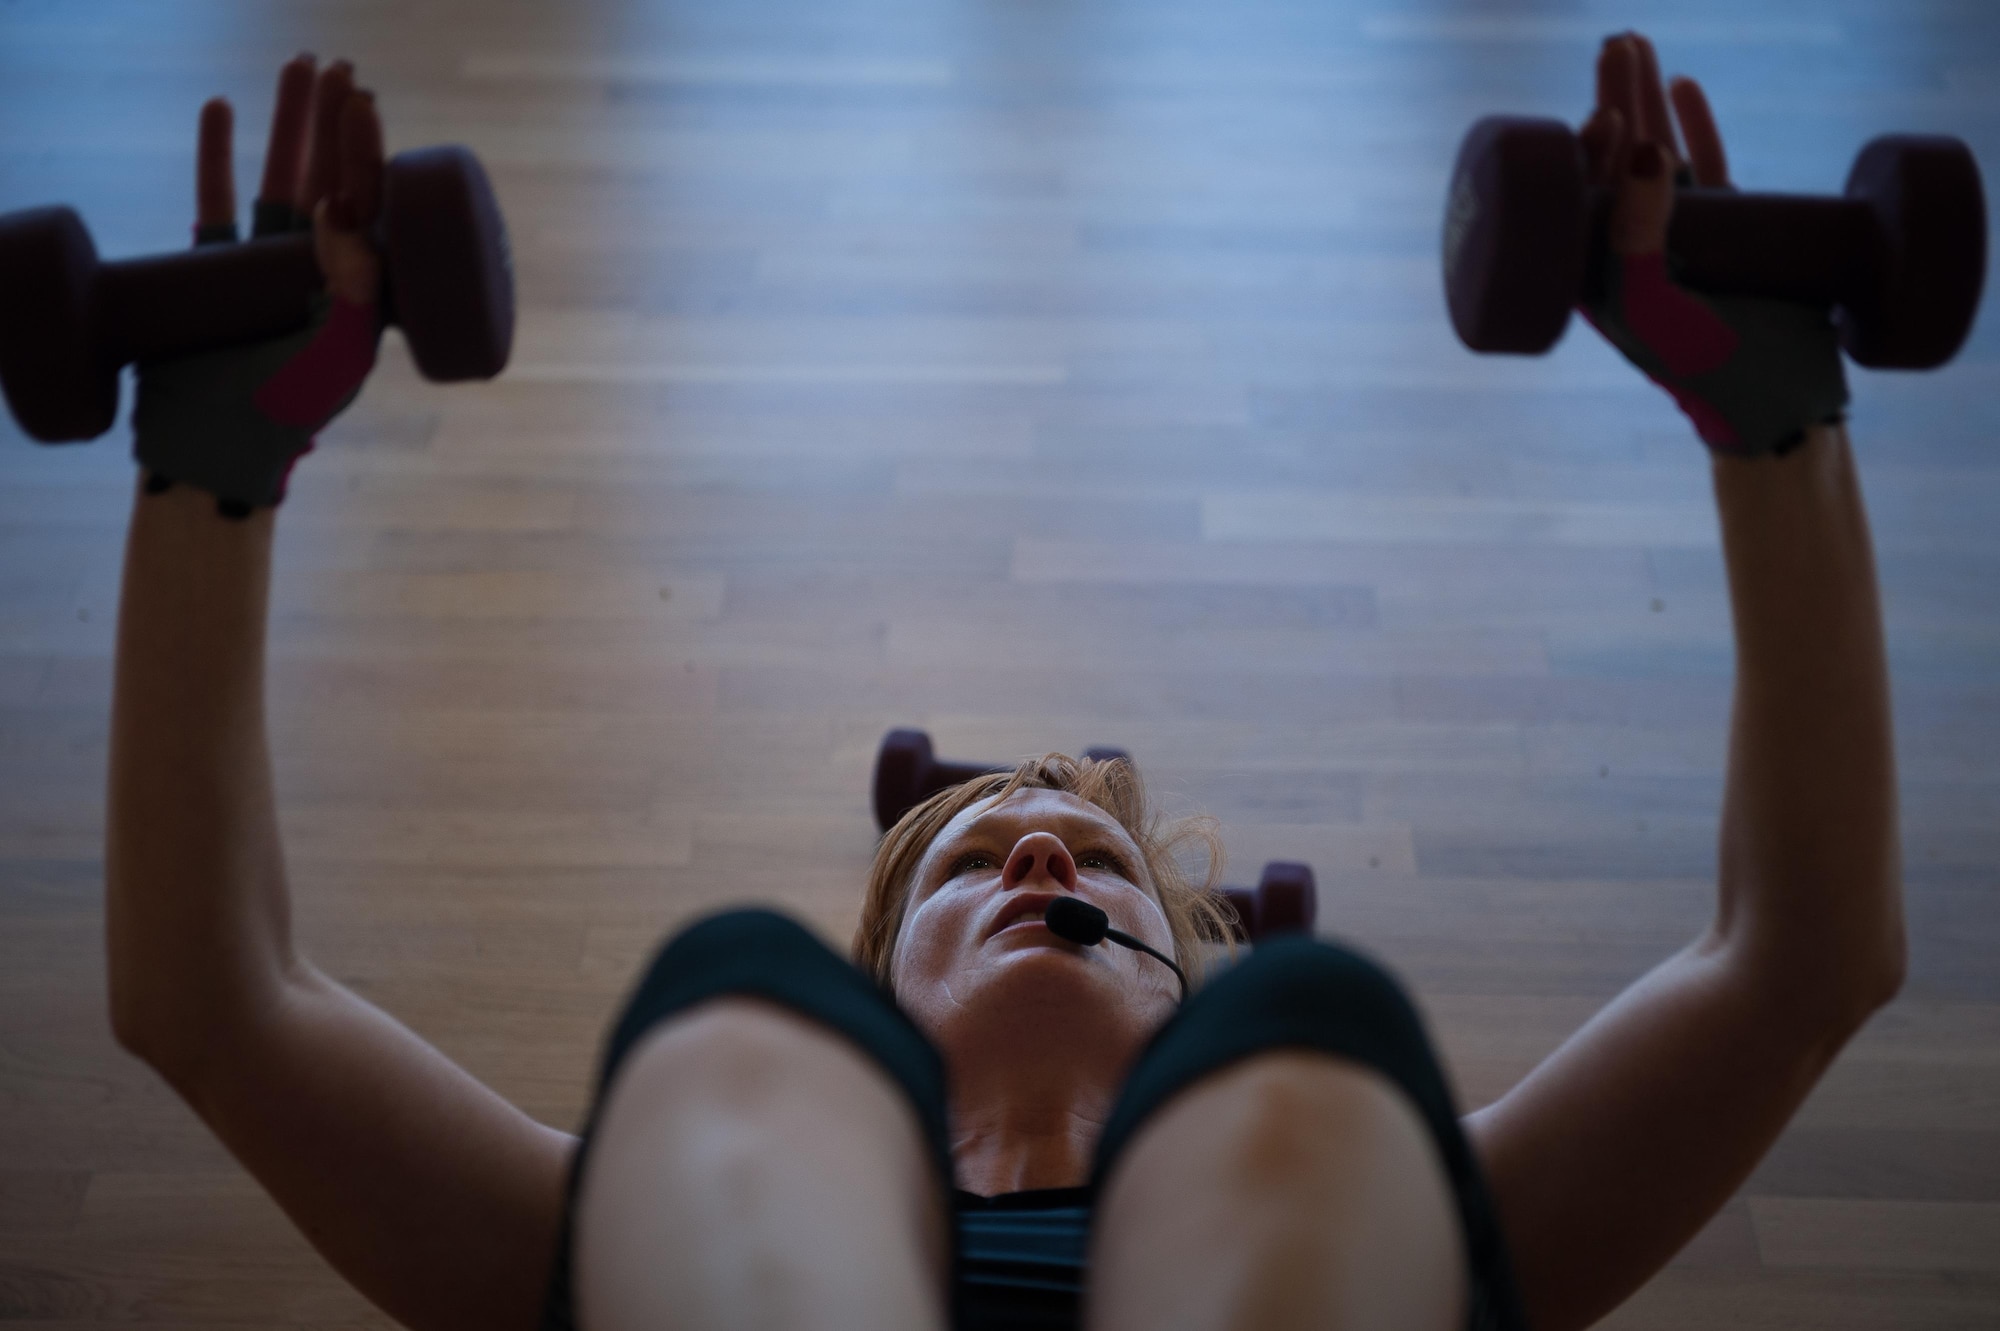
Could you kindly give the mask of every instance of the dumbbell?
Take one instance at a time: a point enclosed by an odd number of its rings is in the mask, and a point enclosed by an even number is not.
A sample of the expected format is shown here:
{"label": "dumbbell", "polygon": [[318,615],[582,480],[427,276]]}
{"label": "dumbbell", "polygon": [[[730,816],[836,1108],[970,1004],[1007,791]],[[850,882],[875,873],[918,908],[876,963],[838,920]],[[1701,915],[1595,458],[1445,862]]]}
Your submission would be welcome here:
{"label": "dumbbell", "polygon": [[[943,789],[983,776],[1011,771],[1012,765],[957,762],[936,758],[929,735],[923,730],[899,728],[887,731],[879,747],[873,782],[873,807],[878,827],[885,832],[909,810]],[[1096,761],[1131,760],[1123,749],[1099,746],[1086,749],[1083,757]]]}
{"label": "dumbbell", "polygon": [[[1858,364],[1876,368],[1927,369],[1951,359],[1969,331],[1984,281],[1986,233],[1984,197],[1978,167],[1963,141],[1943,136],[1887,135],[1872,140],[1858,154],[1841,197],[1749,193],[1713,188],[1681,188],[1676,195],[1665,248],[1681,282],[1715,294],[1762,296],[1834,305],[1843,346]],[[1474,351],[1540,354],[1556,343],[1578,301],[1601,284],[1612,191],[1587,183],[1582,142],[1562,121],[1502,116],[1477,121],[1463,140],[1449,189],[1443,233],[1444,285],[1454,329]]]}
{"label": "dumbbell", "polygon": [[[92,438],[112,427],[118,408],[118,370],[126,363],[164,358],[288,333],[308,321],[310,298],[323,287],[311,233],[302,232],[103,263],[75,211],[58,205],[0,215],[0,387],[27,434],[47,444]],[[442,146],[399,153],[386,163],[379,236],[387,274],[384,314],[402,328],[420,372],[434,381],[492,378],[505,366],[511,346],[514,312],[512,275],[504,225],[486,175],[474,155],[462,146]]]}
{"label": "dumbbell", "polygon": [[1297,932],[1312,933],[1317,915],[1316,883],[1311,866],[1301,862],[1267,861],[1255,887],[1221,886],[1214,891],[1230,905],[1234,916],[1233,933],[1236,940],[1257,943],[1281,934]]}

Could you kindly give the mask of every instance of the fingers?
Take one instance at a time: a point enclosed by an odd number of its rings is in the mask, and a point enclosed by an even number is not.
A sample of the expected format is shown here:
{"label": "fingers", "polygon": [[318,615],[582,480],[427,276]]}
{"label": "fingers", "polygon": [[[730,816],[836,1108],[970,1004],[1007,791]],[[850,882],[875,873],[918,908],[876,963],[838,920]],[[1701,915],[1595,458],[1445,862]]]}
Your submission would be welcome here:
{"label": "fingers", "polygon": [[1649,141],[1636,144],[1627,155],[1627,165],[1614,202],[1610,231],[1610,245],[1614,252],[1626,255],[1645,255],[1663,252],[1674,200],[1675,185],[1671,160],[1662,145]]}
{"label": "fingers", "polygon": [[1627,89],[1631,81],[1629,66],[1630,54],[1620,37],[1606,38],[1600,49],[1596,66],[1596,115],[1613,110],[1624,116],[1628,109]]}
{"label": "fingers", "polygon": [[306,166],[293,199],[293,206],[302,215],[311,217],[320,201],[333,194],[339,179],[339,130],[343,108],[353,88],[351,63],[343,60],[334,62],[319,73],[312,100],[310,143]]}
{"label": "fingers", "polygon": [[1683,160],[1677,147],[1675,119],[1685,137],[1696,184],[1720,186],[1727,184],[1727,169],[1715,123],[1699,85],[1687,78],[1674,79],[1672,109],[1662,84],[1657,53],[1645,36],[1630,31],[1605,39],[1597,64],[1597,106],[1580,134],[1592,183],[1615,190],[1610,239],[1612,250],[1628,256],[1662,252],[1673,208],[1676,172]]}
{"label": "fingers", "polygon": [[[1615,115],[1620,131],[1618,146],[1627,147],[1646,138],[1638,93],[1638,53],[1626,34],[1607,38],[1600,52],[1597,67],[1598,102],[1597,113],[1609,117]],[[1624,162],[1600,162],[1603,175],[1600,183],[1613,187],[1622,175]]]}
{"label": "fingers", "polygon": [[1598,187],[1615,189],[1619,178],[1623,175],[1627,145],[1624,117],[1617,109],[1600,105],[1592,114],[1579,135],[1585,154],[1587,176],[1590,183]]}
{"label": "fingers", "polygon": [[1677,149],[1673,122],[1661,84],[1657,56],[1650,42],[1640,34],[1627,32],[1607,38],[1600,51],[1597,68],[1597,110],[1615,109],[1622,115],[1629,143],[1656,142],[1666,150],[1674,167],[1682,160]]}
{"label": "fingers", "polygon": [[281,69],[261,185],[257,198],[261,203],[292,205],[300,187],[300,178],[307,147],[316,63],[313,56],[304,52],[285,64]]}
{"label": "fingers", "polygon": [[330,291],[341,299],[357,305],[373,305],[379,298],[382,268],[367,231],[379,211],[383,190],[383,142],[381,125],[372,93],[349,87],[337,123],[337,152],[328,152],[335,169],[329,193],[320,201],[314,217],[316,251]]}
{"label": "fingers", "polygon": [[1702,90],[1695,80],[1682,76],[1671,81],[1670,93],[1686,144],[1695,183],[1703,187],[1726,188],[1730,185],[1724,150],[1713,115]]}
{"label": "fingers", "polygon": [[1636,104],[1633,108],[1634,121],[1638,126],[1637,140],[1654,142],[1662,146],[1676,165],[1682,160],[1678,150],[1674,126],[1664,91],[1656,52],[1649,40],[1637,32],[1624,35],[1636,58]]}
{"label": "fingers", "polygon": [[217,97],[205,103],[200,113],[197,166],[197,233],[234,226],[236,209],[232,156],[233,111],[228,100]]}
{"label": "fingers", "polygon": [[383,170],[383,142],[381,126],[372,93],[356,89],[345,101],[339,127],[339,172],[329,211],[329,221],[338,228],[351,231],[366,228],[374,221],[381,202]]}

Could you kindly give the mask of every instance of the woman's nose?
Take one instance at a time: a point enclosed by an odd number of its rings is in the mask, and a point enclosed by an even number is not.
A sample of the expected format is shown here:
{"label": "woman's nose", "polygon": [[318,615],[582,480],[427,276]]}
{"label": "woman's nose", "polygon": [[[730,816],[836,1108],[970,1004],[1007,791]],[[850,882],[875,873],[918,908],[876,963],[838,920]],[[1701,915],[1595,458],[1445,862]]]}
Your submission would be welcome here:
{"label": "woman's nose", "polygon": [[1077,879],[1075,863],[1063,842],[1051,833],[1037,832],[1023,837],[1012,850],[1003,872],[1003,888],[1012,889],[1032,885],[1037,878],[1047,878],[1064,892],[1074,891]]}

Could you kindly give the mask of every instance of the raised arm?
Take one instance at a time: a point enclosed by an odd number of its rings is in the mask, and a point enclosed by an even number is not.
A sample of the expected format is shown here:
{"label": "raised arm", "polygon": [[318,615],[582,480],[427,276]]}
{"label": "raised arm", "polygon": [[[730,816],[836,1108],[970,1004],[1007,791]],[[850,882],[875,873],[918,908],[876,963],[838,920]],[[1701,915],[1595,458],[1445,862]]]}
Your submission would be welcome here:
{"label": "raised arm", "polygon": [[[264,720],[264,646],[275,509],[182,481],[160,488],[154,472],[142,477],[128,536],[119,626],[112,727],[106,867],[110,1007],[119,1042],[155,1067],[269,1191],[325,1257],[376,1304],[414,1328],[533,1326],[555,1245],[569,1137],[530,1120],[402,1026],[317,970],[294,949]],[[380,129],[342,64],[319,75],[313,165],[299,171],[315,81],[310,57],[286,66],[267,175],[260,220],[283,226],[287,206],[308,217],[323,197],[354,205],[328,150],[344,119],[350,151],[379,174]],[[203,108],[200,190],[201,234],[214,235],[233,218],[227,103]],[[342,229],[321,209],[319,249],[334,297],[372,306],[379,275],[358,229]],[[198,411],[171,424],[180,434],[200,434]]]}
{"label": "raised arm", "polygon": [[[1718,446],[1712,465],[1737,642],[1736,679],[1721,830],[1717,914],[1704,935],[1632,986],[1499,1102],[1469,1117],[1468,1127],[1490,1177],[1532,1324],[1542,1331],[1588,1326],[1625,1299],[1671,1258],[1741,1185],[1850,1035],[1900,987],[1905,960],[1887,662],[1868,527],[1844,425],[1817,422],[1783,455],[1737,456]],[[1653,50],[1639,38],[1607,43],[1591,136],[1606,170],[1623,178],[1613,242],[1630,257],[1658,254],[1671,204],[1672,157],[1650,176],[1625,172],[1629,138],[1674,144]],[[1672,92],[1698,182],[1726,183],[1721,146],[1698,86],[1678,79]],[[1727,432],[1712,417],[1701,430],[1714,447]]]}

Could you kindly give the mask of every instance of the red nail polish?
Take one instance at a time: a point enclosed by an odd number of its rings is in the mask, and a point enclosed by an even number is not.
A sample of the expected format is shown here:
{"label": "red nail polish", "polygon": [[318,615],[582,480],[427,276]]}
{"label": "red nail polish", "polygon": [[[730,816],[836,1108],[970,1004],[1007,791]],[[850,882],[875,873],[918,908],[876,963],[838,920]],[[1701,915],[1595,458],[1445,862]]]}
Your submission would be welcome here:
{"label": "red nail polish", "polygon": [[1633,152],[1630,167],[1632,173],[1637,179],[1650,180],[1658,178],[1662,172],[1664,165],[1664,155],[1659,145],[1651,142],[1638,144]]}

